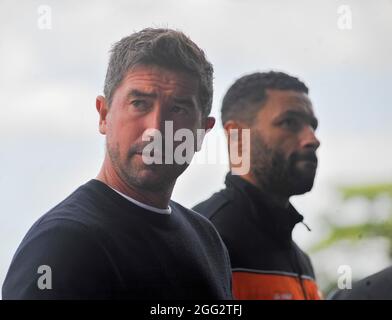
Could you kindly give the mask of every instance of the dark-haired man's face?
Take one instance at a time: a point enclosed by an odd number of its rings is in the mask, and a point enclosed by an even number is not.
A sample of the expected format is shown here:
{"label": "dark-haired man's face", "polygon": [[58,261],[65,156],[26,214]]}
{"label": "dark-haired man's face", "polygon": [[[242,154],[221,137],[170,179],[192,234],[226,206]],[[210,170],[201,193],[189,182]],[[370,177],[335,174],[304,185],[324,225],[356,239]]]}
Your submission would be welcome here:
{"label": "dark-haired man's face", "polygon": [[300,194],[310,191],[313,185],[317,167],[316,151],[320,144],[314,133],[317,127],[317,120],[314,115],[311,103],[308,96],[304,93],[288,90],[267,90],[267,100],[261,108],[251,128],[251,143],[250,148],[251,160],[251,173],[255,181],[260,188],[268,192],[285,196]]}

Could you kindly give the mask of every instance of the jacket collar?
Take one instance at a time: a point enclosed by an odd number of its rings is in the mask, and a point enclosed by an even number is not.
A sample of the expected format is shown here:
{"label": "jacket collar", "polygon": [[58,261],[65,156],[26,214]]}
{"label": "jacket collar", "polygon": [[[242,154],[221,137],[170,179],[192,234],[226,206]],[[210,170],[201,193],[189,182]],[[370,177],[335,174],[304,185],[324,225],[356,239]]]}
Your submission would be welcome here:
{"label": "jacket collar", "polygon": [[229,172],[226,176],[225,183],[228,188],[233,188],[240,193],[242,198],[250,204],[253,209],[248,213],[253,217],[249,217],[261,225],[260,226],[275,234],[280,238],[282,237],[291,239],[291,233],[296,224],[303,221],[303,217],[290,203],[288,208],[281,208],[274,205],[267,199],[266,195],[261,192],[258,188],[239,176],[233,175]]}

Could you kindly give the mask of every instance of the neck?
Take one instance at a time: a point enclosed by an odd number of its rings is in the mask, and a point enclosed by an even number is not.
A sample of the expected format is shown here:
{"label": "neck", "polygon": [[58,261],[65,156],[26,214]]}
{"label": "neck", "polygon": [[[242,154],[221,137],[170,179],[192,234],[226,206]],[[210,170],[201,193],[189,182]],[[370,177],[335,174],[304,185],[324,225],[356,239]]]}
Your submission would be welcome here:
{"label": "neck", "polygon": [[111,162],[108,156],[106,154],[105,159],[100,171],[96,177],[96,179],[104,183],[114,189],[138,201],[143,203],[157,208],[166,209],[168,206],[171,195],[174,187],[174,182],[167,190],[152,191],[138,188],[134,186],[128,184],[118,175]]}
{"label": "neck", "polygon": [[241,178],[247,181],[259,189],[259,190],[272,205],[282,208],[288,208],[290,203],[289,202],[289,197],[285,195],[282,195],[274,193],[268,190],[263,186],[258,183],[254,177],[250,174],[245,174],[247,175],[242,175]]}

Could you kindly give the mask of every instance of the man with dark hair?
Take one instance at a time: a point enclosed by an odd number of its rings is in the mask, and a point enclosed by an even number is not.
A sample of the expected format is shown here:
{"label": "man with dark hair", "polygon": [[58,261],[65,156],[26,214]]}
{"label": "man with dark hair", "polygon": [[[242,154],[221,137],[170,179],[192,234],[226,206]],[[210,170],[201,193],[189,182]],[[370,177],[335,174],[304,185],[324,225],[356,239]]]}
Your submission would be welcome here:
{"label": "man with dark hair", "polygon": [[[254,73],[240,78],[230,87],[223,100],[222,107],[222,122],[228,138],[231,173],[227,174],[225,182],[226,188],[214,194],[207,200],[197,205],[194,209],[209,218],[216,227],[228,249],[232,265],[233,297],[239,299],[320,299],[310,259],[292,240],[292,231],[297,222],[302,222],[303,218],[288,201],[291,196],[305,193],[312,188],[317,166],[316,151],[320,144],[315,135],[317,120],[313,112],[312,104],[308,97],[308,88],[299,80],[284,73],[271,71],[266,73]],[[242,154],[242,159],[247,152],[250,163],[248,171],[239,173],[231,155],[235,149]],[[241,134],[248,131],[250,143],[246,143],[245,135]],[[243,139],[235,138],[234,132]]]}
{"label": "man with dark hair", "polygon": [[[224,244],[212,224],[205,218],[193,211],[185,208],[170,199],[176,179],[188,166],[189,162],[168,161],[180,142],[166,135],[166,124],[170,124],[173,130],[186,130],[195,136],[197,130],[207,130],[213,127],[215,119],[207,116],[211,111],[213,69],[200,48],[181,32],[165,29],[145,29],[121,40],[112,48],[104,89],[105,96],[97,96],[96,107],[99,114],[99,132],[106,136],[106,152],[102,167],[97,177],[87,182],[37,221],[24,238],[13,259],[1,291],[4,299],[231,299],[231,276],[229,259]],[[145,135],[151,129],[155,133],[165,132],[165,147],[147,149],[155,135]],[[164,157],[164,162],[148,162],[152,154]],[[194,147],[189,156],[190,160],[196,151]]]}

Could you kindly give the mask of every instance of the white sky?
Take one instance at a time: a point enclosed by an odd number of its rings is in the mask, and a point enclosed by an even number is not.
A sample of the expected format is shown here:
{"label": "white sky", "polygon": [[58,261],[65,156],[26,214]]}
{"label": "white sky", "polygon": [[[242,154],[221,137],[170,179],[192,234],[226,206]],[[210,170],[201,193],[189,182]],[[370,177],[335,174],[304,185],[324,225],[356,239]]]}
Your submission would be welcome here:
{"label": "white sky", "polygon": [[[0,99],[3,105],[0,120],[1,151],[0,163],[3,173],[0,177],[0,191],[2,206],[0,214],[0,284],[4,277],[12,256],[25,233],[34,221],[78,186],[97,174],[102,160],[104,140],[97,130],[98,117],[95,110],[95,97],[102,92],[110,46],[124,36],[148,26],[166,26],[184,31],[204,50],[215,68],[215,92],[213,115],[219,118],[219,107],[224,92],[235,79],[244,74],[261,70],[278,69],[300,77],[310,87],[310,95],[320,122],[319,137],[322,143],[319,153],[320,165],[314,191],[293,200],[315,230],[310,234],[301,228],[296,228],[295,239],[306,249],[322,234],[323,227],[318,218],[326,210],[335,210],[339,205],[333,191],[334,185],[356,183],[387,182],[392,180],[391,122],[392,118],[392,60],[392,1],[275,1],[245,0],[149,1],[13,1],[1,0],[0,6]],[[227,169],[225,165],[200,165],[194,164],[179,179],[172,198],[189,207],[223,186],[223,179]],[[42,30],[37,27],[38,7],[43,4],[50,6],[52,15],[52,30]],[[340,30],[337,25],[339,5],[349,5],[352,13],[352,30]],[[374,252],[374,262],[360,274],[373,272],[387,264],[380,245],[380,252]],[[217,141],[214,135],[220,137],[218,149],[225,156],[224,140],[219,121],[209,139]]]}

